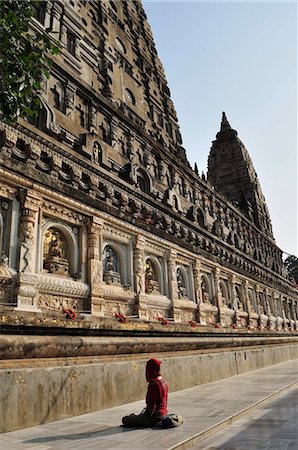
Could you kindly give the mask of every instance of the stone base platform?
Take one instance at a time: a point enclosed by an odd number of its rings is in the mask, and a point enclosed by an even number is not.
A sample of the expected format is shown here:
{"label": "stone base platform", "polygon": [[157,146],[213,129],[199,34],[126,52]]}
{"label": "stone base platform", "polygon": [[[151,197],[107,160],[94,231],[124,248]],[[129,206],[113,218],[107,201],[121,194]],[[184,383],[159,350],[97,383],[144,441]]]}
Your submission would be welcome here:
{"label": "stone base platform", "polygon": [[[126,429],[120,426],[122,417],[132,412],[139,413],[144,405],[144,400],[55,422],[0,435],[0,447],[7,448],[11,450],[63,450],[67,449],[78,450],[86,447],[90,450],[123,449],[141,449],[146,450],[157,449],[182,450],[193,447],[199,449],[220,448],[211,446],[205,447],[205,439],[220,431],[222,436],[223,430],[233,424],[252,416],[258,425],[258,433],[262,434],[262,420],[258,424],[257,418],[264,407],[273,410],[275,402],[285,398],[282,412],[290,421],[291,417],[291,403],[287,411],[287,394],[293,396],[297,391],[297,372],[298,360],[276,365],[176,392],[172,392],[170,384],[169,407],[169,412],[175,412],[183,416],[185,420],[184,424],[177,428],[167,430],[157,429]],[[270,432],[274,435],[280,446],[282,441],[285,445],[292,444],[291,448],[296,448],[297,441],[294,437],[295,433],[295,418],[292,417],[292,437],[288,434],[284,436],[284,429],[274,425]],[[232,448],[256,448],[249,445],[240,439],[240,445]],[[285,422],[278,415],[270,424]],[[268,420],[266,420],[266,436],[269,440],[268,427]],[[127,386],[131,384],[132,380],[126,380]],[[254,435],[254,444],[259,436]]]}
{"label": "stone base platform", "polygon": [[26,314],[11,310],[0,315],[0,432],[14,430],[132,402],[143,398],[147,386],[144,377],[145,363],[151,356],[162,360],[162,368],[172,392],[207,383],[298,358],[298,332],[285,330],[273,332],[272,331],[223,328],[219,329],[194,327],[169,323],[165,326],[159,323],[142,323],[131,318],[128,323],[120,323],[116,320],[94,320],[87,315],[75,320],[65,319],[62,315]]}
{"label": "stone base platform", "polygon": [[298,336],[263,336],[216,334],[211,335],[169,336],[155,330],[155,336],[139,336],[137,332],[107,336],[75,336],[65,335],[47,336],[18,334],[14,335],[2,334],[0,340],[0,353],[2,357],[0,364],[0,416],[1,432],[27,427],[131,402],[143,398],[146,387],[144,373],[146,360],[153,356],[162,360],[162,369],[171,387],[171,392],[210,382],[298,358]]}

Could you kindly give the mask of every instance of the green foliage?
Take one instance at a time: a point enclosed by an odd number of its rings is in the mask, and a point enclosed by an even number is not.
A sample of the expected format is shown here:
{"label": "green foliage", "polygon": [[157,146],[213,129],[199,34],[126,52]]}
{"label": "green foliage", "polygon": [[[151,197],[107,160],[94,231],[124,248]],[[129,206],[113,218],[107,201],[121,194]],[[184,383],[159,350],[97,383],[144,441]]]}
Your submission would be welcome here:
{"label": "green foliage", "polygon": [[298,282],[298,258],[292,254],[285,259],[284,264],[286,268],[288,271],[290,280],[294,279],[297,284]]}
{"label": "green foliage", "polygon": [[0,119],[10,123],[15,121],[18,116],[23,117],[35,118],[38,114],[41,104],[39,97],[41,90],[43,77],[49,78],[52,62],[50,55],[59,53],[59,47],[52,45],[50,38],[46,33],[37,33],[33,34],[29,29],[29,23],[33,14],[32,9],[32,4],[38,6],[40,2],[31,0],[24,1],[10,0],[0,0]]}

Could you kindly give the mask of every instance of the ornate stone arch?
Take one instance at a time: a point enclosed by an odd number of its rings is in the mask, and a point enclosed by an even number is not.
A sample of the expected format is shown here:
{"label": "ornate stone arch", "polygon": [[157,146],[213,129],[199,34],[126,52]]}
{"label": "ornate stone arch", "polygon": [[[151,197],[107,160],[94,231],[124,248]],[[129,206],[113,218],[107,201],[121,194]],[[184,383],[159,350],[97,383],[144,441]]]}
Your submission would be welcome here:
{"label": "ornate stone arch", "polygon": [[152,192],[153,184],[152,179],[149,173],[145,171],[142,167],[138,166],[135,169],[135,183],[140,190],[145,193],[149,194]]}
{"label": "ornate stone arch", "polygon": [[258,311],[256,299],[255,293],[252,289],[248,289],[248,296],[249,302],[253,311],[256,312]]}
{"label": "ornate stone arch", "polygon": [[113,241],[109,241],[104,242],[103,249],[102,257],[103,263],[103,280],[108,284],[126,284],[128,276],[126,268],[127,266],[127,262],[125,252],[121,245]]}
{"label": "ornate stone arch", "polygon": [[[53,265],[57,260],[57,268],[59,265],[59,258],[61,258],[61,270],[63,266],[68,269],[64,271],[65,275],[69,275],[72,276],[77,275],[80,269],[78,236],[75,233],[73,228],[69,225],[58,221],[54,219],[47,219],[45,223],[42,227],[40,251],[40,269],[41,271],[45,269],[52,273],[60,274],[60,270],[55,271],[54,265],[51,270],[51,259],[49,257],[45,268],[45,256],[53,256]],[[62,236],[65,240],[66,245],[63,252],[59,246],[60,244],[56,242]],[[53,250],[50,249],[52,244]],[[54,240],[56,235],[56,241]],[[45,254],[45,250],[48,252]],[[68,262],[68,268],[66,267]],[[53,242],[53,244],[49,243]]]}
{"label": "ornate stone arch", "polygon": [[158,294],[164,294],[164,283],[162,275],[162,268],[160,263],[157,257],[150,255],[145,258],[145,292],[148,294],[154,293]]}
{"label": "ornate stone arch", "polygon": [[203,211],[200,207],[197,207],[196,210],[196,215],[197,221],[200,226],[204,228],[206,227],[206,220],[205,215]]}
{"label": "ornate stone arch", "polygon": [[36,118],[32,119],[31,118],[27,119],[28,121],[38,128],[42,130],[46,129],[50,129],[55,132],[55,125],[51,125],[56,123],[55,122],[55,114],[53,110],[42,96],[40,96],[41,106],[41,107],[38,114]]}
{"label": "ornate stone arch", "polygon": [[268,314],[268,305],[266,300],[266,296],[264,292],[260,291],[258,294],[258,300],[259,306],[262,309],[264,314]]}
{"label": "ornate stone arch", "polygon": [[234,230],[232,231],[231,231],[228,238],[228,242],[235,246],[238,249],[240,249],[240,239],[237,233],[238,232]]}
{"label": "ornate stone arch", "polygon": [[222,301],[223,305],[228,306],[226,307],[232,308],[231,301],[231,299],[228,286],[226,281],[224,280],[220,280],[219,285],[222,297]]}
{"label": "ornate stone arch", "polygon": [[176,275],[178,292],[178,296],[180,299],[183,298],[190,298],[190,290],[189,277],[187,271],[185,267],[181,265],[178,265],[176,271]]}
{"label": "ornate stone arch", "polygon": [[168,189],[165,194],[165,195],[167,198],[166,200],[167,204],[171,206],[173,210],[177,211],[181,211],[182,209],[181,202],[179,197],[177,194],[176,190],[172,189]]}
{"label": "ornate stone arch", "polygon": [[201,276],[201,286],[202,298],[203,302],[209,302],[214,305],[215,305],[215,301],[212,294],[212,289],[211,280],[207,273],[203,273]]}
{"label": "ornate stone arch", "polygon": [[238,285],[235,285],[235,298],[238,310],[244,310],[244,305],[243,290],[242,286]]}

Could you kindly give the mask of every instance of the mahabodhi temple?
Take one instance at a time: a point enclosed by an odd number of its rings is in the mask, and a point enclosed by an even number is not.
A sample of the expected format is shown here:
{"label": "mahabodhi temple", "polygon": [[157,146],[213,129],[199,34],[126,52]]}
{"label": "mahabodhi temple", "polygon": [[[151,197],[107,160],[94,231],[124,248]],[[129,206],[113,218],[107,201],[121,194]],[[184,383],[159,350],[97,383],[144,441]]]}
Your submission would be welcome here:
{"label": "mahabodhi temple", "polygon": [[268,209],[249,153],[223,112],[208,158],[208,173],[201,175],[188,162],[170,92],[141,1],[59,1],[42,1],[35,7],[31,25],[33,33],[52,29],[51,39],[61,41],[61,50],[53,59],[50,79],[43,79],[42,107],[36,120],[19,119],[16,125],[0,124],[0,252],[1,396],[0,421],[5,431],[140,399],[143,380],[124,390],[117,375],[142,380],[145,358],[152,353],[160,353],[171,389],[175,390],[294,358],[297,354],[298,297],[283,265],[282,251],[275,243]]}

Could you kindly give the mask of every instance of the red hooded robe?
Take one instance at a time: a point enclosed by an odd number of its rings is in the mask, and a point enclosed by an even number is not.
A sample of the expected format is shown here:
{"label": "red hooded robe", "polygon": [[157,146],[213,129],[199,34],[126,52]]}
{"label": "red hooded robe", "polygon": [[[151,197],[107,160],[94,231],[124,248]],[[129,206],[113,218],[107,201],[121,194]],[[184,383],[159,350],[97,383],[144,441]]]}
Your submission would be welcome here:
{"label": "red hooded robe", "polygon": [[167,408],[168,386],[166,382],[160,373],[160,367],[161,363],[156,359],[151,359],[147,362],[146,369],[146,378],[148,382],[148,388],[146,398],[146,402],[147,406],[146,411],[146,415],[149,417],[156,416],[160,417],[167,414]]}

